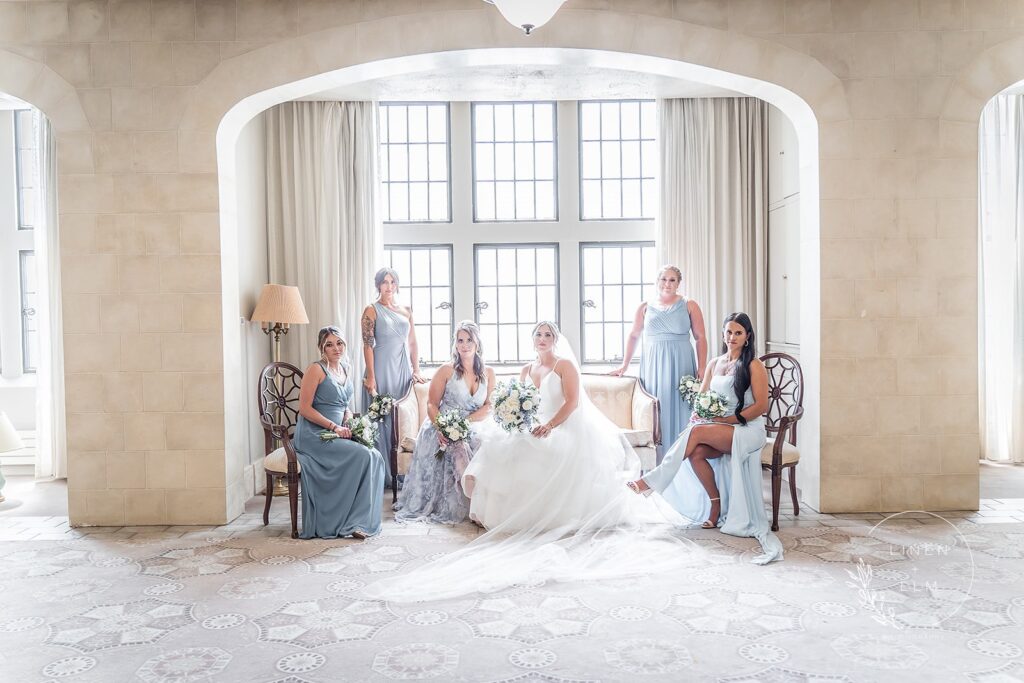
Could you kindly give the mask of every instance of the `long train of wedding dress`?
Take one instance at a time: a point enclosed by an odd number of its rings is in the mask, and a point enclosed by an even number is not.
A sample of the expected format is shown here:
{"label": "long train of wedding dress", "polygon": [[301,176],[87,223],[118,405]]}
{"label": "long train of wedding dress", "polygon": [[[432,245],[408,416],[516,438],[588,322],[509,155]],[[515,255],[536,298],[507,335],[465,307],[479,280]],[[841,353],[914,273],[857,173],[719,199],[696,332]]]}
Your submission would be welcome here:
{"label": "long train of wedding dress", "polygon": [[[595,407],[581,388],[578,408],[546,438],[537,438],[528,433],[505,434],[494,424],[481,433],[482,445],[465,473],[472,488],[471,513],[489,530],[463,548],[400,576],[385,578],[367,587],[370,596],[395,601],[418,601],[451,598],[476,592],[492,592],[514,584],[601,579],[667,572],[698,561],[703,552],[695,543],[677,534],[677,526],[686,522],[658,498],[634,496],[624,484],[641,473],[637,456],[615,426]],[[540,422],[550,418],[564,402],[560,377],[553,372],[541,380]],[[555,353],[575,364],[572,351],[562,344]]]}

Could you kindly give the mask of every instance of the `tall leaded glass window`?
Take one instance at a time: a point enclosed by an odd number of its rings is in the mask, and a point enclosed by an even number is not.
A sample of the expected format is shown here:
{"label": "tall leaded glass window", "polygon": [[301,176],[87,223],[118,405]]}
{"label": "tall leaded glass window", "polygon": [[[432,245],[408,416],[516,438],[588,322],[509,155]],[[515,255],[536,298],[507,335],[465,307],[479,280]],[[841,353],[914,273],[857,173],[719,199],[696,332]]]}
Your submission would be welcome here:
{"label": "tall leaded glass window", "polygon": [[449,111],[447,103],[381,103],[379,107],[379,123],[381,195],[383,219],[387,222],[446,222],[451,220],[449,156]]}
{"label": "tall leaded glass window", "polygon": [[479,244],[474,246],[476,278],[476,320],[480,326],[488,361],[499,363],[522,363],[534,357],[531,336],[533,326],[542,319],[558,322],[558,244]]}
{"label": "tall leaded glass window", "polygon": [[474,221],[557,221],[556,152],[556,111],[554,102],[529,102],[525,103],[474,103],[472,107],[473,117]]}
{"label": "tall leaded glass window", "polygon": [[614,363],[622,362],[625,336],[630,331],[636,310],[652,287],[656,273],[654,242],[618,242],[614,243],[580,243],[582,328],[581,336],[583,362]]}
{"label": "tall leaded glass window", "polygon": [[22,368],[24,373],[32,373],[36,371],[38,364],[37,287],[36,279],[37,275],[34,250],[21,250],[19,255],[20,295],[22,338]]}
{"label": "tall leaded glass window", "polygon": [[17,190],[18,230],[30,230],[35,227],[36,217],[38,182],[38,170],[37,147],[33,114],[32,109],[14,111]]}
{"label": "tall leaded glass window", "polygon": [[452,245],[387,245],[385,249],[389,266],[398,273],[402,297],[412,308],[421,365],[439,365],[450,359],[450,339],[454,328],[453,311],[454,299]]}
{"label": "tall leaded glass window", "polygon": [[657,175],[658,156],[656,144],[657,124],[655,103],[651,101],[630,100],[612,101],[588,101],[579,103],[581,219],[646,219],[654,217],[657,203]]}

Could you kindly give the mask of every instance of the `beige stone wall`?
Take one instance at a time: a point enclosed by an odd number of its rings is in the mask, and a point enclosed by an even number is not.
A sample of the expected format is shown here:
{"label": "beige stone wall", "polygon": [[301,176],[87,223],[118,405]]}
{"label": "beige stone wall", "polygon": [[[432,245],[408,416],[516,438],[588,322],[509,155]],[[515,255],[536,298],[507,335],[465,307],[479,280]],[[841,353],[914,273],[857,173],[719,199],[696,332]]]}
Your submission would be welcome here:
{"label": "beige stone wall", "polygon": [[779,83],[809,102],[820,124],[821,313],[820,348],[821,403],[820,502],[827,511],[972,508],[977,504],[976,317],[976,128],[981,106],[1000,89],[1024,77],[1024,3],[1008,0],[571,0],[550,24],[527,40],[480,0],[91,0],[45,1],[0,2],[0,89],[33,103],[51,118],[58,130],[71,516],[75,524],[168,524],[221,522],[239,512],[240,457],[225,457],[223,325],[216,131],[225,113],[248,95],[323,72],[385,57],[490,46],[608,49],[682,60]]}

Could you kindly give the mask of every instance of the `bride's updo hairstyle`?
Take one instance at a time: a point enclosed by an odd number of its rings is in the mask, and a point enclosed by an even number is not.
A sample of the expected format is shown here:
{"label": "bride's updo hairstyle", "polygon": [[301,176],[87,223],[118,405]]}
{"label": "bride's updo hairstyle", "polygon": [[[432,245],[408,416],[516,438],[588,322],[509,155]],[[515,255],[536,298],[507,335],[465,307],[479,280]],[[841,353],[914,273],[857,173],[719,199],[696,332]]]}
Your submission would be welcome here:
{"label": "bride's updo hairstyle", "polygon": [[679,282],[680,286],[682,285],[682,275],[681,271],[677,266],[671,265],[663,265],[658,271],[655,282],[657,284],[666,271],[671,271],[676,275]]}
{"label": "bride's updo hairstyle", "polygon": [[399,286],[399,277],[397,272],[393,268],[387,267],[383,267],[375,273],[374,280],[375,287],[379,297],[380,290],[386,276],[390,274],[396,286]]}
{"label": "bride's updo hairstyle", "polygon": [[542,320],[536,324],[531,333],[531,338],[535,336],[540,328],[546,326],[549,328],[554,338],[554,342],[557,344],[560,338],[560,330],[554,321]]}
{"label": "bride's updo hairstyle", "polygon": [[456,377],[461,378],[463,374],[463,369],[460,356],[457,347],[458,336],[460,332],[466,332],[476,345],[476,351],[473,361],[473,366],[474,372],[478,378],[483,376],[484,371],[483,352],[479,327],[474,321],[468,320],[463,320],[457,324],[452,339],[452,360]]}
{"label": "bride's updo hairstyle", "polygon": [[[733,372],[734,380],[733,385],[738,401],[734,414],[741,425],[745,425],[748,421],[740,414],[744,407],[745,394],[751,385],[750,363],[757,357],[755,333],[753,329],[751,320],[747,314],[742,312],[738,312],[728,315],[722,325],[723,332],[729,322],[735,322],[743,327],[747,335],[745,344],[741,351]],[[723,340],[722,347],[722,354],[727,353],[728,349]]]}

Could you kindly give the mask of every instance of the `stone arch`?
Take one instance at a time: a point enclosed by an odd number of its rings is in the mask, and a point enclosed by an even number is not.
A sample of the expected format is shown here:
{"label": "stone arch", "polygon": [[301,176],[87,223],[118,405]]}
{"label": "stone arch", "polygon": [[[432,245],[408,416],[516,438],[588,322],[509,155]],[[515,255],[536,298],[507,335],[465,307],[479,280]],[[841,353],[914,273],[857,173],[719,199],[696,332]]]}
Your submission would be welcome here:
{"label": "stone arch", "polygon": [[[611,11],[564,10],[541,31],[528,38],[507,24],[491,6],[474,10],[426,12],[345,25],[278,42],[224,61],[198,85],[186,106],[179,128],[196,140],[216,140],[221,234],[221,274],[224,311],[232,311],[238,301],[238,263],[231,245],[236,243],[238,232],[234,146],[245,123],[273,105],[333,87],[388,75],[454,66],[519,63],[554,65],[575,64],[657,73],[718,85],[763,99],[776,106],[793,121],[800,141],[802,267],[806,269],[806,282],[818,285],[820,269],[819,226],[819,126],[851,118],[843,83],[816,59],[777,43],[680,21]],[[820,367],[820,286],[802,288],[801,361],[806,368],[806,413],[801,428],[805,500],[817,507],[820,487],[819,428],[820,372],[811,370]],[[241,437],[244,403],[225,382],[225,418],[226,451],[242,450],[230,440]],[[224,375],[238,373],[239,326],[225,314],[223,331]]]}
{"label": "stone arch", "polygon": [[76,90],[63,78],[47,66],[23,56],[6,50],[0,50],[0,91],[18,98],[39,109],[50,121],[58,133],[89,130],[89,125]]}
{"label": "stone arch", "polygon": [[1009,87],[1019,82],[1024,76],[1020,66],[1024,63],[1024,37],[1018,37],[998,44],[982,52],[967,66],[961,70],[948,90],[944,101],[941,115],[942,119],[977,124],[985,106],[993,97]]}

